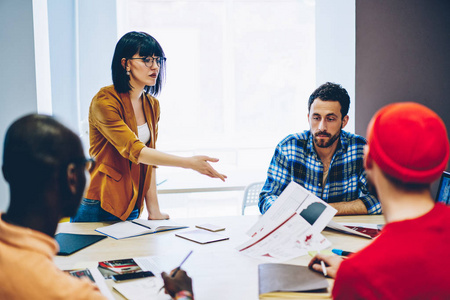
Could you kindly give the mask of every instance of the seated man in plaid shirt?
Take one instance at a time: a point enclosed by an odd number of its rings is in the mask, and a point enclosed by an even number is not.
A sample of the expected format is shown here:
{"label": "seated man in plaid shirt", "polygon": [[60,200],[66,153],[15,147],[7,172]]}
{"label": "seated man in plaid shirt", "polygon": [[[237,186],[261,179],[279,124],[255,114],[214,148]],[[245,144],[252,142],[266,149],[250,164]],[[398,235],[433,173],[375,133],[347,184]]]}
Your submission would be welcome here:
{"label": "seated man in plaid shirt", "polygon": [[309,98],[308,107],[308,118],[311,129],[300,133],[289,135],[278,144],[268,170],[268,177],[260,194],[259,209],[264,214],[283,191],[290,182],[294,181],[337,209],[337,215],[365,214],[381,214],[381,207],[377,198],[369,193],[366,177],[363,165],[363,149],[367,141],[362,137],[342,130],[346,125],[349,119],[348,113],[350,101],[347,91],[340,85],[328,82],[316,89]]}

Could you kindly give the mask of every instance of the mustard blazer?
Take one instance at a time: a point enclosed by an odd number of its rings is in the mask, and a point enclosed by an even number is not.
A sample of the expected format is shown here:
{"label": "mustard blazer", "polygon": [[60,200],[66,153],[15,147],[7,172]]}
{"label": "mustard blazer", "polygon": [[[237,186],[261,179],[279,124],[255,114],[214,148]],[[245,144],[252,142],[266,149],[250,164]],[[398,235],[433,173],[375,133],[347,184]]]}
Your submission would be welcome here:
{"label": "mustard blazer", "polygon": [[146,146],[154,148],[158,132],[158,123],[160,116],[159,100],[143,92],[142,99],[144,113],[150,132],[150,141],[146,145],[139,140],[136,120],[131,102],[128,93],[117,93],[112,85],[102,88],[94,97],[89,108],[89,129],[90,145],[89,154],[96,159],[96,165],[91,174],[91,180],[87,192],[86,198],[101,201],[101,207],[106,211],[125,221],[135,207],[142,211],[144,197],[149,189],[152,171],[152,166],[138,163],[138,157],[141,150]]}

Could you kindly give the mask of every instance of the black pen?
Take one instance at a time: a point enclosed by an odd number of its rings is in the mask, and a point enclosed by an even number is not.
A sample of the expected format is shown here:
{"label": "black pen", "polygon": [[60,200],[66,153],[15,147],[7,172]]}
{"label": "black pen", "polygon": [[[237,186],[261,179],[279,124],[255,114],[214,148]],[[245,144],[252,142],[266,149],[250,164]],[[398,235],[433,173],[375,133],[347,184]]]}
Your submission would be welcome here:
{"label": "black pen", "polygon": [[339,249],[332,249],[332,252],[338,255],[343,256],[348,256],[354,254],[353,252],[346,251]]}

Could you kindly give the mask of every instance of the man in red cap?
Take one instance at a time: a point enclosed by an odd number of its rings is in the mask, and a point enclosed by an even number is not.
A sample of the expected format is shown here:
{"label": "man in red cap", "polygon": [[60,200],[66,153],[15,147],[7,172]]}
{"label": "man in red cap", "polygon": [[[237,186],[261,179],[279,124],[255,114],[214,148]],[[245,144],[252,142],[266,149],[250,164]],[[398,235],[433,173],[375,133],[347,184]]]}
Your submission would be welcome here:
{"label": "man in red cap", "polygon": [[448,272],[450,265],[448,254],[450,247],[450,208],[440,203],[435,203],[430,192],[430,184],[439,177],[446,168],[449,157],[449,142],[445,125],[435,112],[422,105],[409,102],[388,105],[377,112],[370,122],[367,132],[368,142],[365,151],[365,166],[369,182],[373,185],[378,195],[386,222],[381,234],[368,246],[344,260],[338,256],[316,255],[309,264],[312,269],[322,273],[320,261],[326,262],[328,275],[336,279],[332,294],[334,299],[450,299],[450,290],[448,286]]}

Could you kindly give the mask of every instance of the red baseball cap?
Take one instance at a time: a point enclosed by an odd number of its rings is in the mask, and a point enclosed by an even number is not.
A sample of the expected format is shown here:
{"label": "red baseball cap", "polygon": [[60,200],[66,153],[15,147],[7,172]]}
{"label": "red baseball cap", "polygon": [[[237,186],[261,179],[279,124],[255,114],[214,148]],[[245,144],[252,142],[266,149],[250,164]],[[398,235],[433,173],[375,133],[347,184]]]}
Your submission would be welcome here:
{"label": "red baseball cap", "polygon": [[367,129],[367,136],[369,148],[369,155],[385,173],[406,183],[430,183],[437,179],[447,167],[449,156],[449,141],[445,125],[439,116],[430,109],[420,104],[412,102],[403,102],[388,105],[380,109],[372,118]]}

